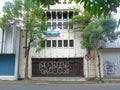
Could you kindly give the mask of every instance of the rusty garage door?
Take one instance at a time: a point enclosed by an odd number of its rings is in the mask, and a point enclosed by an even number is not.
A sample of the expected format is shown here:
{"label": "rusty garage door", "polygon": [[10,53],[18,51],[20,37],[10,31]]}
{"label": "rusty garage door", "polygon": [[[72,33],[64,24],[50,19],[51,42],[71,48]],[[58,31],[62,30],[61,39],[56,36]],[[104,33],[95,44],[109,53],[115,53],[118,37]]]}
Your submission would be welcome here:
{"label": "rusty garage door", "polygon": [[46,58],[33,58],[32,61],[32,77],[40,77],[44,76],[42,77],[52,76],[50,77],[57,76],[64,76],[62,77],[67,76],[79,76],[83,77],[83,58],[68,58],[70,59],[66,58],[51,58],[53,59],[49,58],[44,59]]}

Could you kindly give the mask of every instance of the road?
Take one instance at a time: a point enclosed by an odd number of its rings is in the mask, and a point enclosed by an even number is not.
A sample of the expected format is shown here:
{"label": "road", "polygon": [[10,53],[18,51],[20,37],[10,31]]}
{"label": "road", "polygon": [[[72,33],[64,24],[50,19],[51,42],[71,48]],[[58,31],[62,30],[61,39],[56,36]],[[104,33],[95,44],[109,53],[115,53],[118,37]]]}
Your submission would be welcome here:
{"label": "road", "polygon": [[33,83],[0,83],[0,90],[120,90],[120,84],[104,84],[106,83],[98,84],[47,84]]}

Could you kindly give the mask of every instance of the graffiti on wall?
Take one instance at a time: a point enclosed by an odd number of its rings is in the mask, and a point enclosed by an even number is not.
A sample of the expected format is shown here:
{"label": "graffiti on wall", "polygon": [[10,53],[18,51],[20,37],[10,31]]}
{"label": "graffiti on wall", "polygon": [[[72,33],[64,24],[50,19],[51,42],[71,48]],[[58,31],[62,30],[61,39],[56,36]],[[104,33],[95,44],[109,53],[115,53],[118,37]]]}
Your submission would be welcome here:
{"label": "graffiti on wall", "polygon": [[104,75],[113,75],[115,72],[116,68],[114,63],[110,61],[105,61],[104,64]]}

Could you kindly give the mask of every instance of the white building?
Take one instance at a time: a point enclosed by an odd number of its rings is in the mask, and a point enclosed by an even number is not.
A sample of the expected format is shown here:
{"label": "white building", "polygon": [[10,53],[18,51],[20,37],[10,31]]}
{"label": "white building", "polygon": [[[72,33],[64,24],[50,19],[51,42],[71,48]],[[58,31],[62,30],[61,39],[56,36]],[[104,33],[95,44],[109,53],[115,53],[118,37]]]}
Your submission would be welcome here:
{"label": "white building", "polygon": [[[82,39],[81,37],[81,33],[76,31],[77,32],[72,31],[72,30],[74,26],[70,25],[70,26],[66,23],[71,20],[72,16],[76,14],[76,12],[72,9],[71,8],[79,7],[81,11],[82,9],[83,11],[83,7],[75,4],[74,2],[70,2],[69,0],[59,0],[60,2],[52,6],[50,6],[50,10],[45,9],[45,16],[49,17],[48,18],[47,21],[48,25],[48,29],[45,36],[46,40],[45,48],[43,49],[42,49],[40,53],[35,53],[35,48],[31,48],[29,57],[28,74],[30,79],[43,80],[72,80],[79,81],[84,80],[87,78],[95,78],[99,77],[98,60],[96,55],[94,60],[94,58],[88,62],[85,58],[85,57],[87,53],[86,49],[81,48],[81,44],[80,43]],[[119,39],[112,43],[107,43],[107,48],[104,49],[99,51],[99,54],[101,63],[100,70],[102,78],[106,78],[104,77],[111,78],[120,77],[120,72],[119,74],[120,66],[120,41]],[[21,49],[22,49],[21,54],[21,58],[19,72],[20,78],[24,78],[25,74],[25,63],[24,52],[23,48],[25,44],[24,43],[24,38],[22,41],[23,43]]]}
{"label": "white building", "polygon": [[[81,6],[69,1],[70,0],[63,1],[65,0],[60,0],[60,2],[52,6],[50,6],[50,10],[46,9],[45,10],[45,16],[49,17],[48,18],[47,20],[48,26],[48,30],[47,30],[45,38],[46,38],[46,44],[44,49],[42,49],[40,53],[36,53],[34,48],[33,47],[30,51],[29,63],[28,70],[29,78],[38,80],[38,78],[42,80],[85,80],[85,78],[90,77],[96,77],[95,72],[95,64],[93,60],[92,60],[87,63],[87,60],[84,58],[87,52],[86,53],[86,49],[81,48],[81,44],[80,43],[82,38],[81,37],[81,33],[76,31],[77,32],[72,31],[72,30],[74,26],[70,25],[67,24],[76,13],[74,9],[72,8],[78,8],[78,6],[80,10],[83,10],[82,4]],[[23,53],[20,64],[20,78],[24,78],[25,70],[24,71],[25,66],[25,62],[24,53]],[[89,66],[89,73],[87,64],[91,64]]]}

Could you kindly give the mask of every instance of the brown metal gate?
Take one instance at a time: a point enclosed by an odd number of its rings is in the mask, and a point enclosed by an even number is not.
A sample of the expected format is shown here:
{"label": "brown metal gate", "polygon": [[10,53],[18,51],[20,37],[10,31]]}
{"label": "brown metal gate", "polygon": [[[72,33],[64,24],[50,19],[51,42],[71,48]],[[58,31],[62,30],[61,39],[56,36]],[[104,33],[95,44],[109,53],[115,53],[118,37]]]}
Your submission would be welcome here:
{"label": "brown metal gate", "polygon": [[68,58],[70,59],[66,58],[33,58],[32,61],[32,77],[43,77],[41,76],[45,77],[50,76],[50,77],[57,76],[64,76],[62,77],[67,76],[79,76],[83,77],[83,58]]}

